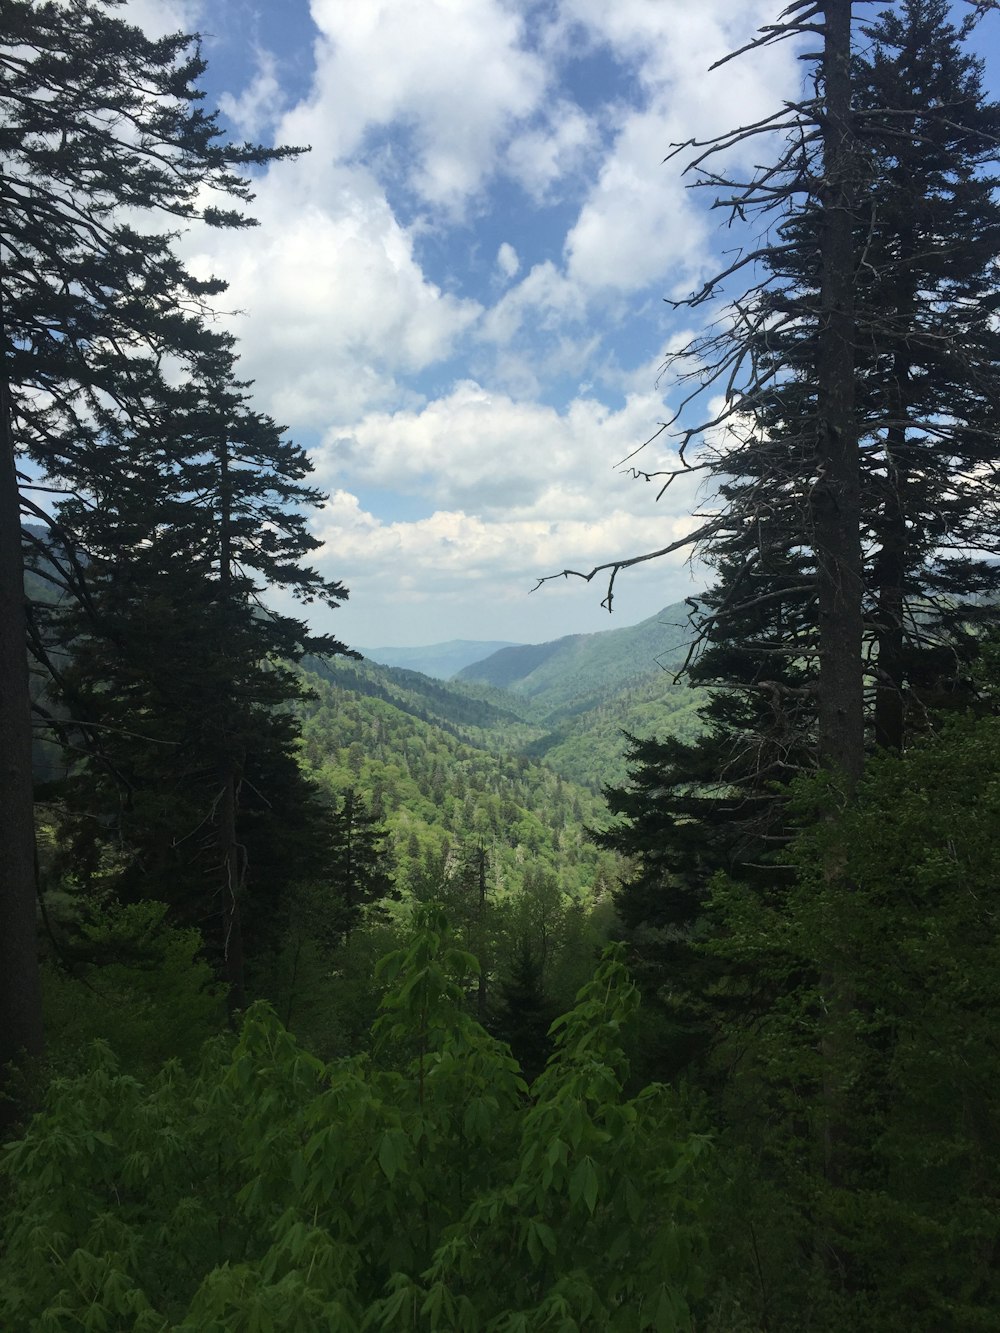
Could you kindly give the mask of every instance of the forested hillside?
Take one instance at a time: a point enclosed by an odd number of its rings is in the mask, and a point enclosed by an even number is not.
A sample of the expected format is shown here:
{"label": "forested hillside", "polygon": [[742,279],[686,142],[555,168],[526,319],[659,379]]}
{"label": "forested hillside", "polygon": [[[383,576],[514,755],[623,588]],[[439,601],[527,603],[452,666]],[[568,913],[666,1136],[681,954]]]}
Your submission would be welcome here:
{"label": "forested hillside", "polygon": [[604,805],[592,791],[564,779],[554,770],[517,752],[537,729],[494,704],[469,698],[421,676],[363,664],[312,663],[309,681],[316,697],[300,705],[302,763],[321,790],[335,799],[351,788],[363,795],[373,814],[387,825],[400,884],[411,886],[441,878],[448,869],[468,863],[480,847],[487,853],[490,892],[509,893],[520,890],[526,874],[549,878],[565,893],[581,901],[608,893],[617,868],[585,838],[584,826],[601,820]]}
{"label": "forested hillside", "polygon": [[584,635],[574,635],[547,643],[505,648],[459,671],[459,680],[484,682],[534,699],[541,698],[550,712],[561,706],[578,712],[627,685],[681,665],[692,638],[688,606],[680,602],[634,626]]}
{"label": "forested hillside", "polygon": [[[550,643],[503,650],[446,682],[432,681],[419,673],[336,660],[308,665],[345,690],[383,699],[404,713],[435,725],[463,741],[499,753],[539,760],[566,779],[596,792],[625,780],[628,733],[669,735],[691,741],[702,727],[696,712],[702,697],[674,676],[690,641],[688,628],[677,619],[683,609],[678,605],[639,625]],[[491,676],[510,676],[512,670],[523,672],[504,687],[492,682]],[[512,668],[506,653],[516,653],[517,668]]]}

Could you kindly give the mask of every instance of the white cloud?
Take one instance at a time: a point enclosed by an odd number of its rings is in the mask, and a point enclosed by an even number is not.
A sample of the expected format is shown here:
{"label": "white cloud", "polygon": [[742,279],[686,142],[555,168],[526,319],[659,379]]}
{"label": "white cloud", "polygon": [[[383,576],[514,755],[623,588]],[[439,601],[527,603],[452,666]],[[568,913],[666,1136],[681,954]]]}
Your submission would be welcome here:
{"label": "white cloud", "polygon": [[154,38],[182,31],[190,33],[196,32],[203,13],[202,0],[129,0],[122,16],[128,22],[139,28],[149,36]]}
{"label": "white cloud", "polygon": [[665,409],[656,394],[632,395],[619,411],[611,411],[595,398],[576,398],[563,412],[542,404],[520,401],[467,380],[421,409],[371,413],[355,426],[330,429],[315,456],[318,478],[329,485],[360,484],[426,497],[435,504],[485,515],[514,514],[548,521],[578,511],[582,496],[588,514],[600,511],[614,476],[612,466],[649,435],[648,423]]}
{"label": "white cloud", "polygon": [[509,280],[516,275],[520,267],[520,260],[514,247],[507,242],[502,242],[498,250],[496,264],[502,275]]}
{"label": "white cloud", "polygon": [[703,251],[706,233],[703,217],[696,211],[676,173],[665,171],[661,165],[665,137],[663,117],[653,112],[629,116],[566,240],[567,276],[584,288],[636,291],[663,279],[678,267],[688,268]]}
{"label": "white cloud", "polygon": [[527,323],[533,331],[552,332],[581,321],[586,313],[585,297],[578,285],[568,280],[550,260],[534,266],[516,286],[508,290],[486,315],[483,324],[483,336],[492,342],[506,344],[512,341]]}
{"label": "white cloud", "polygon": [[515,137],[507,149],[506,161],[508,171],[537,202],[546,201],[555,183],[581,169],[595,145],[598,133],[593,119],[572,102],[562,98],[547,110],[546,122],[543,126],[526,130]]}
{"label": "white cloud", "polygon": [[459,214],[490,173],[510,125],[530,115],[543,98],[548,76],[539,57],[524,47],[522,17],[499,0],[478,0],[474,5],[453,0],[366,0],[362,3],[345,3],[341,0],[312,0],[312,15],[321,36],[316,48],[318,75],[311,97],[286,119],[284,132],[294,142],[311,141],[324,157],[348,158],[362,151],[371,132],[405,126],[412,135],[413,153],[392,159],[426,203]]}
{"label": "white cloud", "polygon": [[[799,76],[790,48],[707,75],[705,67],[773,12],[772,0],[615,0],[554,0],[551,8],[514,0],[310,0],[317,29],[312,86],[281,89],[281,68],[265,57],[226,110],[249,135],[277,120],[275,141],[313,144],[309,157],[270,168],[258,181],[257,231],[197,238],[196,266],[229,278],[228,304],[250,315],[233,323],[263,406],[296,431],[318,432],[317,481],[336,493],[318,528],[325,571],[348,582],[353,599],[332,628],[354,642],[424,641],[463,635],[551,638],[584,606],[594,606],[594,629],[609,627],[597,610],[602,589],[559,584],[526,598],[536,576],[659,547],[691,528],[696,485],[687,481],[653,504],[654,489],[617,476],[613,466],[653,433],[667,411],[655,385],[659,347],[616,344],[630,317],[703,277],[718,246],[713,223],[680,178],[681,161],[662,165],[670,143],[753,119],[772,109]],[[560,84],[571,29],[618,62],[625,74],[614,103]],[[622,605],[633,588],[643,589],[633,620],[678,597],[689,581],[680,555],[622,580]],[[422,501],[423,517],[406,522],[385,494]],[[526,29],[550,12],[555,17],[539,45]],[[626,396],[604,403],[594,384]],[[459,256],[479,253],[475,273]],[[523,212],[503,216],[512,195]],[[570,399],[565,384],[590,383]]]}
{"label": "white cloud", "polygon": [[[582,628],[598,631],[647,616],[690,592],[691,577],[682,552],[620,578],[615,592],[621,618],[610,621],[599,605],[606,590],[606,576],[598,575],[589,585],[575,579],[557,579],[532,592],[539,578],[569,568],[585,573],[598,563],[619,555],[661,547],[691,531],[692,520],[685,515],[653,514],[639,519],[633,509],[613,508],[590,517],[567,516],[555,521],[501,516],[492,519],[458,510],[439,510],[417,522],[385,522],[364,511],[354,495],[338,491],[316,531],[325,545],[316,554],[317,563],[331,576],[346,580],[352,599],[333,621],[333,628],[353,643],[373,643],[390,631],[394,642],[428,643],[449,636],[456,612],[468,636],[550,639]],[[375,620],[366,609],[366,601],[377,588],[381,617]]]}
{"label": "white cloud", "polygon": [[230,282],[225,304],[250,316],[232,322],[241,342],[245,372],[257,381],[257,392],[274,416],[297,427],[321,427],[331,420],[359,416],[373,407],[414,396],[400,381],[449,356],[456,339],[478,318],[481,309],[475,302],[454,297],[426,279],[414,254],[412,235],[399,224],[370,174],[360,168],[327,171],[320,199],[315,198],[308,158],[295,164],[277,164],[262,181],[255,209],[261,226],[240,234],[220,233],[211,238],[213,246],[189,260],[197,272],[222,271]]}
{"label": "white cloud", "polygon": [[220,99],[221,109],[241,134],[250,140],[259,140],[276,122],[284,106],[286,99],[278,77],[277,63],[273,54],[259,47],[256,54],[257,68],[252,80],[238,96],[225,92]]}

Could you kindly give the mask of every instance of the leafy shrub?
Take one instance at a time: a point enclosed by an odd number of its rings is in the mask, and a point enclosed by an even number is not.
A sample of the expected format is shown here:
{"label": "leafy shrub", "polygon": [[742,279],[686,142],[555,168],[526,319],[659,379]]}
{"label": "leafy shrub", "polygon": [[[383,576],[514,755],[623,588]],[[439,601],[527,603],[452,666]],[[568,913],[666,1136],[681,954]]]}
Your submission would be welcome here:
{"label": "leafy shrub", "polygon": [[165,920],[169,908],[162,902],[149,901],[127,904],[111,903],[89,908],[85,919],[74,922],[73,971],[50,964],[42,971],[46,1029],[55,1035],[51,1052],[57,1064],[77,1059],[95,1038],[106,1038],[123,1065],[132,1071],[153,1072],[172,1056],[187,1061],[196,1058],[203,1042],[225,1022],[224,993],[203,956],[203,941],[197,929],[173,927]]}
{"label": "leafy shrub", "polygon": [[380,965],[390,987],[378,1026],[376,1056],[325,1064],[301,1050],[266,1005],[253,1006],[235,1043],[222,1037],[207,1045],[196,1073],[171,1062],[146,1084],[121,1072],[109,1047],[96,1044],[86,1073],[54,1083],[47,1107],[4,1155],[9,1196],[0,1281],[0,1327],[35,1330],[133,1330],[137,1333],[293,1330],[680,1330],[691,1326],[690,1303],[702,1284],[701,1174],[695,1167],[705,1141],[687,1132],[666,1090],[652,1085],[631,1101],[623,1097],[622,1033],[634,1019],[636,994],[617,955],[609,952],[572,1011],[556,1023],[556,1053],[529,1093],[507,1048],[490,1037],[465,1011],[463,983],[476,961],[454,947],[438,909],[426,908],[411,943]]}

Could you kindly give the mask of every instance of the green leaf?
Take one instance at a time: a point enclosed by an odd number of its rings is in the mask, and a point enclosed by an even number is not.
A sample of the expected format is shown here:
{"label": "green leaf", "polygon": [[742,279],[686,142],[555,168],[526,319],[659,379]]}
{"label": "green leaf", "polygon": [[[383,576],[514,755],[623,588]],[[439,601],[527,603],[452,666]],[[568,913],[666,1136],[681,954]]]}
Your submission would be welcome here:
{"label": "green leaf", "polygon": [[588,1156],[582,1159],[575,1168],[570,1181],[569,1196],[571,1202],[576,1203],[582,1198],[591,1214],[595,1211],[598,1194],[598,1178],[592,1158]]}
{"label": "green leaf", "polygon": [[383,1134],[378,1151],[378,1159],[380,1167],[389,1182],[393,1181],[401,1163],[401,1155],[399,1147],[397,1131],[388,1130]]}

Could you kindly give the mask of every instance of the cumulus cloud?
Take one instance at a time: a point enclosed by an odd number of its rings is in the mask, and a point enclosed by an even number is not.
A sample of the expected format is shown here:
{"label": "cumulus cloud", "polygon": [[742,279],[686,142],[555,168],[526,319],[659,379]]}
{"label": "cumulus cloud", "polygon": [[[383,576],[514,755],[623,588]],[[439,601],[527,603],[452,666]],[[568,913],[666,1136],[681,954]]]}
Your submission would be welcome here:
{"label": "cumulus cloud", "polygon": [[497,253],[497,267],[503,276],[508,280],[514,277],[520,268],[520,261],[514,247],[507,242],[503,242],[500,246]]}
{"label": "cumulus cloud", "polygon": [[278,77],[277,63],[273,55],[263,48],[258,48],[256,54],[256,71],[252,80],[238,96],[225,92],[220,99],[220,108],[243,136],[250,140],[259,140],[276,122],[285,104],[285,95]]}
{"label": "cumulus cloud", "polygon": [[296,426],[318,428],[333,419],[360,415],[375,406],[413,396],[399,381],[449,356],[456,339],[481,313],[478,303],[454,297],[426,279],[414,253],[413,234],[400,225],[370,173],[361,168],[342,168],[325,174],[323,197],[317,199],[308,177],[307,161],[271,170],[261,186],[255,210],[262,224],[252,232],[214,237],[214,248],[191,256],[192,267],[201,272],[223,270],[230,284],[225,303],[250,317],[231,321],[240,338],[246,372],[257,381],[257,392],[275,416]]}
{"label": "cumulus cloud", "polygon": [[664,142],[664,123],[661,115],[651,113],[630,115],[565,241],[567,277],[585,289],[638,290],[680,268],[687,269],[702,251],[705,239],[705,222],[691,202],[676,172],[665,173],[660,165]]}
{"label": "cumulus cloud", "polygon": [[523,44],[523,17],[499,0],[479,0],[474,4],[435,0],[367,0],[362,4],[346,4],[341,0],[312,0],[312,16],[321,36],[316,49],[318,72],[312,95],[285,122],[293,141],[311,141],[323,154],[343,160],[363,152],[368,137],[391,126],[406,126],[412,139],[412,154],[407,155],[405,169],[410,185],[427,204],[460,213],[492,169],[494,157],[512,122],[528,117],[543,98],[548,76],[541,59]]}
{"label": "cumulus cloud", "polygon": [[568,514],[600,512],[613,477],[613,466],[649,436],[649,422],[664,413],[663,403],[655,393],[632,394],[616,412],[594,397],[575,397],[563,411],[537,402],[524,402],[467,380],[419,409],[372,413],[353,426],[330,429],[314,456],[319,479],[329,485],[359,484],[421,496],[449,509],[462,509],[490,517],[503,513],[548,520]]}
{"label": "cumulus cloud", "polygon": [[513,138],[507,150],[506,158],[507,168],[511,175],[537,202],[543,202],[551,195],[553,186],[567,176],[579,173],[597,139],[597,128],[592,117],[584,113],[579,106],[561,97],[547,111],[545,124],[526,130]]}
{"label": "cumulus cloud", "polygon": [[[545,623],[552,610],[526,610],[525,591],[538,574],[662,546],[693,523],[694,486],[679,487],[653,506],[653,491],[615,475],[614,464],[654,431],[667,410],[655,384],[660,348],[679,332],[648,317],[662,296],[694,287],[715,263],[716,224],[680,177],[680,163],[662,164],[671,144],[758,118],[795,88],[799,73],[789,47],[706,74],[707,67],[774,12],[771,0],[615,0],[559,0],[542,7],[525,0],[309,0],[315,30],[309,86],[283,86],[283,64],[264,55],[224,106],[241,131],[314,146],[307,159],[276,165],[258,178],[257,231],[187,238],[188,259],[197,270],[221,272],[231,283],[225,304],[248,315],[231,318],[262,405],[297,432],[313,432],[318,481],[335,492],[319,528],[325,568],[352,585],[351,624],[364,608],[425,604],[450,608],[447,632],[432,634],[426,617],[413,619],[411,641],[479,632],[469,620],[491,605],[514,608],[503,634],[516,639],[515,613]],[[613,63],[620,76],[612,96],[563,76],[583,49]],[[644,570],[631,580],[661,606],[688,583],[679,555],[664,576]],[[421,517],[404,521],[384,497],[395,492],[420,503]],[[649,343],[616,342],[641,312],[650,324]],[[546,607],[581,605],[581,594],[546,588]],[[352,633],[355,642],[389,641],[387,628]],[[169,0],[132,0],[164,9]]]}
{"label": "cumulus cloud", "polygon": [[129,0],[124,15],[128,22],[140,28],[148,35],[155,38],[180,31],[187,32],[197,31],[199,22],[203,14],[202,0]]}
{"label": "cumulus cloud", "polygon": [[[639,518],[632,508],[617,507],[586,517],[565,516],[553,521],[514,516],[489,518],[459,510],[439,510],[413,523],[382,521],[363,509],[354,494],[339,491],[316,531],[323,543],[316,560],[331,576],[346,579],[352,599],[336,620],[334,628],[355,643],[372,643],[392,625],[397,639],[428,643],[445,636],[457,609],[461,608],[461,625],[469,636],[549,639],[584,628],[595,630],[615,627],[599,607],[606,585],[598,576],[590,586],[574,579],[552,581],[534,591],[539,577],[574,568],[581,572],[620,554],[658,548],[689,533],[693,521],[687,515],[653,514]],[[628,622],[649,615],[690,592],[691,574],[682,551],[651,568],[640,569],[620,581],[616,598]],[[382,617],[373,619],[364,606],[368,595],[377,588]]]}
{"label": "cumulus cloud", "polygon": [[533,331],[558,332],[567,326],[580,323],[586,314],[586,298],[579,285],[568,279],[551,260],[532,266],[526,276],[506,293],[484,317],[482,334],[485,339],[501,344],[510,343],[527,323]]}
{"label": "cumulus cloud", "polygon": [[[539,577],[570,567],[585,571],[603,561],[660,548],[687,535],[695,526],[697,477],[685,478],[657,503],[656,487],[637,483],[612,465],[640,444],[663,403],[650,393],[633,395],[615,412],[595,398],[577,397],[563,410],[521,402],[468,381],[419,410],[371,414],[351,430],[332,431],[315,454],[318,477],[334,494],[316,530],[324,544],[318,561],[330,575],[346,580],[353,601],[336,628],[360,643],[374,643],[379,630],[365,608],[370,598],[392,606],[392,623],[413,642],[435,640],[431,610],[469,635],[550,638],[576,629],[590,616],[593,629],[606,628],[599,611],[603,584],[551,583],[530,599],[528,593]],[[683,550],[624,580],[619,605],[631,620],[648,615],[690,591],[692,577]],[[387,486],[426,502],[423,516],[407,520],[380,516],[363,506],[358,494],[381,494]]]}

